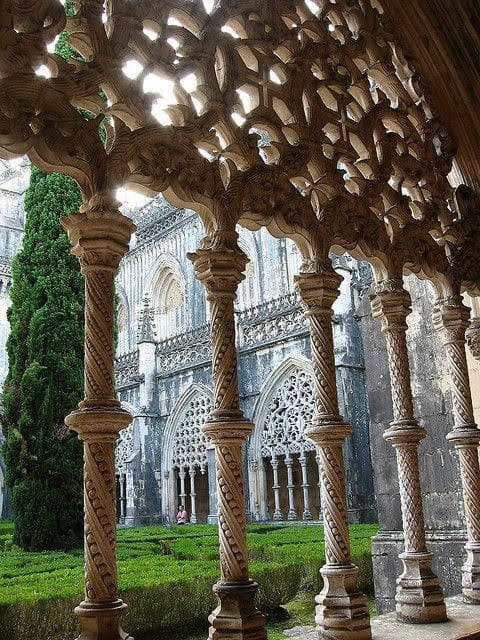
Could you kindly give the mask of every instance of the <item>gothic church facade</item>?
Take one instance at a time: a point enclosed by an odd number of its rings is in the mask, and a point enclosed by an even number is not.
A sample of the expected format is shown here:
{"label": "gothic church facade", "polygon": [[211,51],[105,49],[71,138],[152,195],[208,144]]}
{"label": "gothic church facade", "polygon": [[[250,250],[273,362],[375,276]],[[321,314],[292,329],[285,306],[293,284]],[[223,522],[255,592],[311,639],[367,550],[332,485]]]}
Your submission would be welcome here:
{"label": "gothic church facade", "polygon": [[[117,450],[117,497],[120,523],[173,522],[179,504],[185,504],[192,522],[216,521],[215,461],[213,452],[200,429],[212,406],[210,346],[207,302],[202,285],[196,281],[192,266],[186,255],[197,248],[203,235],[200,222],[191,211],[174,209],[159,196],[139,210],[130,211],[138,226],[130,251],[123,260],[117,280],[118,308],[118,338],[116,380],[118,396],[135,417],[133,424],[123,432]],[[240,230],[240,246],[250,259],[236,304],[238,339],[240,395],[244,412],[256,425],[245,451],[248,509],[251,521],[321,521],[318,463],[314,445],[302,435],[304,428],[311,420],[314,408],[308,329],[294,290],[294,276],[299,270],[299,256],[292,242],[274,239],[268,232]],[[355,427],[346,451],[348,474],[349,517],[352,522],[370,522],[376,518],[369,440],[369,417],[361,335],[354,313],[360,291],[367,285],[370,273],[364,265],[344,256],[335,259],[336,270],[344,277],[341,295],[334,310],[337,382],[343,412]]]}

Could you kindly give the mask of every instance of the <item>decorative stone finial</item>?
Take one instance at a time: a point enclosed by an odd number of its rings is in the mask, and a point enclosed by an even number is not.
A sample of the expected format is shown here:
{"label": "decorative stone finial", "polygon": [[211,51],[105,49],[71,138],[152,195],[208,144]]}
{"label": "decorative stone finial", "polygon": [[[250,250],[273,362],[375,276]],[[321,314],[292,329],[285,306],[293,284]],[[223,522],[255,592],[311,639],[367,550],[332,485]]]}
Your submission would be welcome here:
{"label": "decorative stone finial", "polygon": [[154,314],[153,310],[150,306],[150,299],[147,294],[143,300],[144,306],[140,312],[139,317],[137,336],[137,343],[146,342],[155,342],[156,337],[155,332]]}

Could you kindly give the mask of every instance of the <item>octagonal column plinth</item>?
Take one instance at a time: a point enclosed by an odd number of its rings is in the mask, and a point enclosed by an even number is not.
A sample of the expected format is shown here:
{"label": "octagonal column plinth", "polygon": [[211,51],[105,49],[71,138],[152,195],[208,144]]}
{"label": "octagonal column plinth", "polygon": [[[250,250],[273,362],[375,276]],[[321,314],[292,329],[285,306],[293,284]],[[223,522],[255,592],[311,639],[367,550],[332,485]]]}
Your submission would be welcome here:
{"label": "octagonal column plinth", "polygon": [[480,469],[478,451],[480,440],[480,431],[475,423],[465,347],[466,338],[465,334],[469,323],[469,310],[463,305],[460,296],[444,301],[440,301],[434,312],[434,323],[441,335],[446,350],[453,404],[454,428],[446,437],[454,445],[459,457],[467,533],[467,542],[465,547],[467,555],[466,561],[462,567],[462,586],[463,598],[466,603],[480,604]]}
{"label": "octagonal column plinth", "polygon": [[194,264],[197,278],[205,285],[210,306],[213,361],[214,408],[203,428],[204,433],[214,442],[216,455],[216,478],[217,486],[221,576],[213,589],[218,599],[218,605],[209,618],[210,625],[209,638],[213,640],[266,640],[265,618],[256,608],[254,602],[258,585],[249,579],[243,468],[243,445],[253,429],[253,425],[245,420],[239,406],[234,314],[234,302],[238,285],[242,279],[247,260],[245,254],[237,247],[237,234],[224,232],[213,239],[205,239],[212,248],[203,248],[188,256]]}
{"label": "octagonal column plinth", "polygon": [[302,273],[296,277],[296,285],[310,323],[316,411],[313,423],[305,429],[305,435],[315,442],[318,448],[322,506],[325,536],[325,547],[326,563],[320,570],[325,584],[317,599],[316,618],[318,637],[339,640],[371,640],[370,622],[366,598],[358,589],[358,569],[351,561],[343,449],[345,439],[352,431],[352,427],[344,422],[338,408],[332,328],[332,306],[339,293],[339,286],[342,279],[331,268],[321,266],[316,273]]}
{"label": "octagonal column plinth", "polygon": [[409,293],[403,289],[401,278],[382,282],[376,285],[375,294],[371,299],[373,316],[381,321],[382,330],[386,337],[393,410],[393,420],[383,438],[392,444],[396,452],[404,537],[404,552],[399,556],[403,565],[403,572],[397,581],[396,604],[397,617],[404,622],[419,623],[443,622],[447,620],[443,590],[439,580],[432,569],[433,555],[427,551],[425,536],[424,517],[418,458],[418,446],[427,433],[419,426],[414,416],[406,335],[407,326],[406,319],[411,310]]}
{"label": "octagonal column plinth", "polygon": [[74,610],[81,624],[82,630],[78,640],[133,640],[121,627],[121,617],[126,605],[118,598],[116,562],[116,510],[114,445],[120,431],[130,424],[132,416],[121,408],[114,391],[114,354],[113,339],[114,299],[114,279],[121,258],[128,249],[128,242],[135,225],[117,211],[107,207],[115,203],[98,200],[84,213],[70,216],[63,221],[73,247],[71,252],[78,256],[85,279],[85,398],[79,405],[79,409],[67,416],[66,424],[78,433],[84,444],[85,564],[85,600]]}

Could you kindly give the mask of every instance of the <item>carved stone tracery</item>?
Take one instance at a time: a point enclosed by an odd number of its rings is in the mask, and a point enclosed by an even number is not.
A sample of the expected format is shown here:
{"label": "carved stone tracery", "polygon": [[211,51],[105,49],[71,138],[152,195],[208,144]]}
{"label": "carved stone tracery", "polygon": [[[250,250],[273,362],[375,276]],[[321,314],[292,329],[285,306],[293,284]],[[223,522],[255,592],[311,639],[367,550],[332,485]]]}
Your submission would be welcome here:
{"label": "carved stone tracery", "polygon": [[185,408],[176,429],[172,463],[174,468],[191,470],[198,468],[204,473],[208,465],[207,452],[208,443],[201,429],[206,421],[212,409],[212,403],[210,397],[202,393],[197,393],[189,402]]}

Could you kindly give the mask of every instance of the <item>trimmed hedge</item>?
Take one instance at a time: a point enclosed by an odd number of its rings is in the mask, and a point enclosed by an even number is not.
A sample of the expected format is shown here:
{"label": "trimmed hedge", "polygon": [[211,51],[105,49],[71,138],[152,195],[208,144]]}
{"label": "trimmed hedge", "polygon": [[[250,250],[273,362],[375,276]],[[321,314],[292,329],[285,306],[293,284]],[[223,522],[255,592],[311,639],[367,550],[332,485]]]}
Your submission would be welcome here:
{"label": "trimmed hedge", "polygon": [[[147,527],[140,529],[123,529],[118,532],[118,573],[121,596],[128,604],[124,626],[140,639],[142,635],[170,630],[190,632],[194,626],[203,626],[216,601],[211,589],[219,575],[218,558],[218,535],[216,526],[195,525],[186,527]],[[81,598],[83,575],[83,555],[81,549],[73,552],[26,553],[14,548],[8,550],[11,528],[0,525],[0,545],[3,538],[5,552],[0,556],[0,640],[22,640],[31,633],[54,640],[75,637],[79,626],[70,612]],[[259,583],[258,605],[263,612],[291,601],[302,589],[317,593],[322,588],[319,570],[324,561],[323,527],[319,526],[287,526],[249,525],[248,532],[251,577]],[[360,569],[360,583],[364,591],[371,592],[373,583],[370,551],[371,537],[378,530],[374,526],[354,525],[350,527],[353,559]]]}

